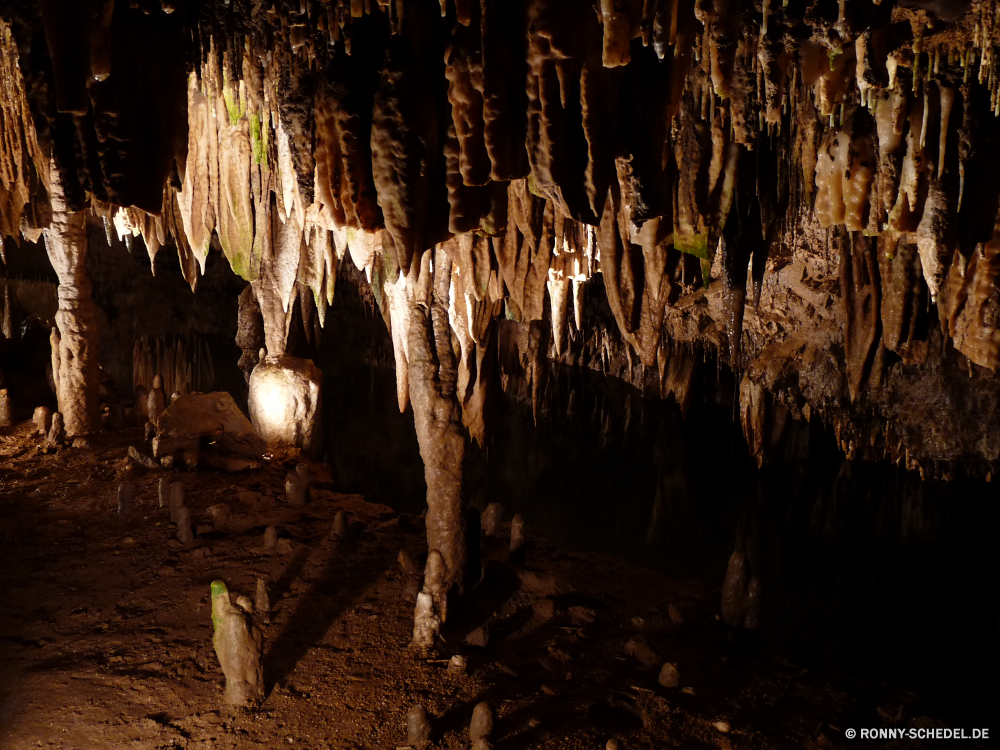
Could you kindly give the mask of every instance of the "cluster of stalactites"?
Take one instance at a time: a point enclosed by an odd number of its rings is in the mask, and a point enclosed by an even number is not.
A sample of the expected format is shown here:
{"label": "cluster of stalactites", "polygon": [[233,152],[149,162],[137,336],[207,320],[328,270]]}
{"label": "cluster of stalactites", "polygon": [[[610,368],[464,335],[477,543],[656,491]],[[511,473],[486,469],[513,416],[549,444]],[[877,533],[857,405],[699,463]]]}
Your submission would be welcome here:
{"label": "cluster of stalactites", "polygon": [[[201,59],[189,79],[187,156],[164,187],[160,214],[91,201],[109,231],[127,240],[142,235],[155,270],[155,254],[164,244],[176,244],[185,277],[194,288],[215,237],[235,272],[252,283],[265,317],[287,320],[295,301],[310,298],[321,323],[333,296],[337,265],[347,253],[365,271],[392,331],[399,364],[401,406],[405,401],[406,293],[425,249],[444,245],[454,262],[454,322],[460,340],[481,343],[488,321],[500,313],[524,322],[549,318],[557,355],[566,348],[570,320],[581,330],[583,284],[602,271],[609,305],[624,338],[647,366],[665,366],[664,314],[679,296],[711,281],[712,269],[721,267],[729,317],[730,358],[737,361],[748,265],[752,253],[756,296],[769,244],[811,209],[820,226],[880,236],[878,261],[891,272],[898,245],[936,300],[947,294],[975,255],[979,292],[954,292],[948,328],[960,343],[990,338],[962,328],[962,310],[985,293],[997,191],[975,153],[992,143],[994,126],[981,120],[999,107],[994,58],[996,5],[981,2],[957,27],[930,28],[922,14],[894,15],[863,2],[840,3],[836,23],[767,1],[761,12],[736,0],[602,0],[598,7],[566,0],[349,1],[297,2],[254,5],[240,46],[201,29]],[[3,147],[1,229],[12,235],[35,224],[14,220],[33,193],[29,169],[23,167],[30,124],[8,34],[4,60],[3,137],[22,149]],[[995,366],[995,355],[986,352],[974,360]]]}

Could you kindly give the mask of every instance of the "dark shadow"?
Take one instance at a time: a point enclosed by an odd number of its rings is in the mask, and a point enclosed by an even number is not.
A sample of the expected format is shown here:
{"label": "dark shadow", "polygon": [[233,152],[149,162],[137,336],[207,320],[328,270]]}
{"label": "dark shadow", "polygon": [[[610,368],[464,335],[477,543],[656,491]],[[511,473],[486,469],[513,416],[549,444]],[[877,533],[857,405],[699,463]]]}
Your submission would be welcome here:
{"label": "dark shadow", "polygon": [[[383,549],[372,550],[373,554],[367,556],[355,555],[335,546],[328,550],[329,558],[308,590],[302,597],[281,633],[271,645],[264,657],[265,693],[269,696],[276,685],[288,676],[302,657],[320,641],[336,618],[358,598],[393,562],[393,555]],[[297,570],[301,570],[312,552],[324,553],[323,546],[330,543],[325,541],[312,548],[307,548],[304,554],[296,558]],[[294,577],[289,567],[279,584],[287,588]]]}

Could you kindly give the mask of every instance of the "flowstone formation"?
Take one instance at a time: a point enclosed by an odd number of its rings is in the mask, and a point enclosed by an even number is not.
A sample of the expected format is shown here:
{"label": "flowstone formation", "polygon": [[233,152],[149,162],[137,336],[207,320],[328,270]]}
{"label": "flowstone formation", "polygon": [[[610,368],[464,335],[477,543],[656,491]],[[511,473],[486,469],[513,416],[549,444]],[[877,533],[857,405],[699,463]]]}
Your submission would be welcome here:
{"label": "flowstone formation", "polygon": [[[363,271],[393,341],[399,408],[412,406],[428,491],[428,547],[442,554],[446,586],[460,586],[466,561],[462,460],[467,440],[487,441],[491,385],[523,391],[537,415],[548,361],[591,368],[633,384],[648,398],[675,398],[686,414],[709,361],[736,373],[740,420],[751,451],[761,463],[787,455],[794,422],[824,421],[849,458],[888,458],[924,476],[991,475],[1000,465],[1000,380],[998,174],[991,160],[1000,139],[999,4],[970,2],[666,0],[316,0],[86,1],[58,14],[51,3],[0,2],[0,143],[0,236],[45,241],[61,281],[53,366],[68,434],[85,433],[94,421],[91,303],[79,237],[86,216],[154,256],[171,245],[193,290],[214,247],[250,286],[239,299],[241,364],[250,382],[253,421],[264,437],[318,452],[319,377],[302,353],[315,349],[344,259]],[[593,314],[588,294],[603,295],[604,316]]]}

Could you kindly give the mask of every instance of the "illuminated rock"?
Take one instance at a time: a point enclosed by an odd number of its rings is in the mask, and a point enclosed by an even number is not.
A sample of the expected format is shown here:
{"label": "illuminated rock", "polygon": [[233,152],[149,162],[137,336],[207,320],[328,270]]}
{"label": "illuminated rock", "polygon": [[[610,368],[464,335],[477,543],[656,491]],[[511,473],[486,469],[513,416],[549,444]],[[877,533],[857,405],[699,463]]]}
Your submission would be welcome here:
{"label": "illuminated rock", "polygon": [[251,421],[262,439],[269,445],[301,448],[307,455],[316,456],[320,450],[321,438],[321,405],[322,373],[311,361],[288,356],[276,357],[269,356],[255,367],[250,378],[248,401]]}
{"label": "illuminated rock", "polygon": [[157,433],[152,444],[154,457],[180,456],[189,468],[194,468],[203,458],[208,464],[213,456],[217,458],[233,454],[251,461],[245,465],[241,464],[238,468],[253,468],[265,449],[265,443],[256,433],[252,424],[239,409],[230,395],[224,392],[202,394],[189,394],[180,396],[164,410],[158,421]]}
{"label": "illuminated rock", "polygon": [[242,609],[232,604],[226,584],[221,581],[214,581],[211,586],[212,600],[212,618],[214,629],[213,645],[226,679],[225,702],[231,705],[248,707],[258,705],[264,698],[263,670],[261,661],[262,639],[260,632],[253,624],[252,618]]}

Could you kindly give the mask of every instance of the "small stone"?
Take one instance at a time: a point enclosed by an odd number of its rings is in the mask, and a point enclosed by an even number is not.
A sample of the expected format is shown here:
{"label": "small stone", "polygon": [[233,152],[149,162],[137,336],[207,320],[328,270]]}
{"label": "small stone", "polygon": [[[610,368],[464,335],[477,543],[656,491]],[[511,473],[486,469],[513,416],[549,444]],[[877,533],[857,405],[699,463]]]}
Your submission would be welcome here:
{"label": "small stone", "polygon": [[671,621],[676,624],[682,624],[684,621],[683,617],[678,607],[675,604],[671,603],[668,606],[668,615]]}
{"label": "small stone", "polygon": [[264,536],[264,548],[269,551],[273,551],[277,549],[278,541],[277,530],[274,526],[270,526],[265,529]]}
{"label": "small stone", "polygon": [[51,411],[48,407],[40,406],[35,409],[33,416],[33,422],[35,426],[36,434],[43,437],[47,437],[51,424]]}
{"label": "small stone", "polygon": [[513,517],[511,524],[510,551],[511,556],[515,556],[523,553],[525,542],[525,533],[523,517],[519,514]]}
{"label": "small stone", "polygon": [[75,437],[71,444],[73,448],[78,449],[85,448],[89,447],[89,440],[85,437]]}
{"label": "small stone", "polygon": [[430,742],[431,728],[430,722],[425,708],[421,705],[415,705],[407,712],[407,743],[410,747],[417,748],[423,748]]}
{"label": "small stone", "polygon": [[173,481],[170,486],[170,501],[169,499],[171,521],[177,524],[179,517],[180,509],[184,507],[185,494],[183,481]]}
{"label": "small stone", "polygon": [[729,723],[725,721],[716,721],[713,725],[717,730],[723,733],[727,733],[730,732],[731,728]]}
{"label": "small stone", "polygon": [[489,641],[489,631],[487,626],[483,625],[470,632],[466,637],[464,642],[468,645],[481,648],[485,647]]}
{"label": "small stone", "polygon": [[689,695],[693,695],[696,693],[695,692],[694,688],[690,687],[684,687],[686,688],[682,688],[682,693]]}
{"label": "small stone", "polygon": [[170,480],[168,477],[160,477],[158,485],[158,492],[159,508],[169,507],[171,491]]}
{"label": "small stone", "polygon": [[280,538],[277,543],[277,549],[278,553],[283,554],[291,554],[293,550],[292,543],[290,539],[284,538]]}
{"label": "small stone", "polygon": [[679,683],[679,672],[675,664],[669,663],[664,663],[660,671],[658,678],[658,682],[662,687],[673,688],[678,687]]}
{"label": "small stone", "polygon": [[460,675],[465,673],[467,668],[467,663],[465,657],[457,654],[452,656],[448,663],[447,672],[452,675]]}
{"label": "small stone", "polygon": [[193,541],[193,535],[191,525],[190,509],[182,505],[177,514],[177,537],[178,541],[185,545],[190,545]]}
{"label": "small stone", "polygon": [[490,503],[482,514],[481,521],[481,528],[486,537],[495,537],[499,532],[503,520],[504,508],[503,504],[499,503]]}
{"label": "small stone", "polygon": [[125,537],[122,541],[122,546],[126,548],[131,548],[136,546],[136,542],[133,538],[129,537]]}
{"label": "small stone", "polygon": [[147,421],[144,426],[144,437],[147,442],[152,441],[156,434],[156,429],[154,423],[150,421]]}
{"label": "small stone", "polygon": [[660,662],[660,656],[640,638],[632,638],[625,644],[625,653],[635,658],[641,663],[646,666],[652,666]]}
{"label": "small stone", "polygon": [[620,745],[617,740],[613,739],[609,739],[606,744],[605,750],[620,750]]}
{"label": "small stone", "polygon": [[241,595],[237,597],[236,604],[248,614],[254,614],[254,603],[250,601],[250,599],[245,596]]}
{"label": "small stone", "polygon": [[474,708],[470,725],[470,738],[474,741],[481,739],[488,739],[492,733],[493,725],[493,716],[492,711],[488,703],[484,701],[477,704]]}
{"label": "small stone", "polygon": [[182,394],[176,391],[171,394],[170,399],[170,403],[172,404],[178,400],[181,396]]}

